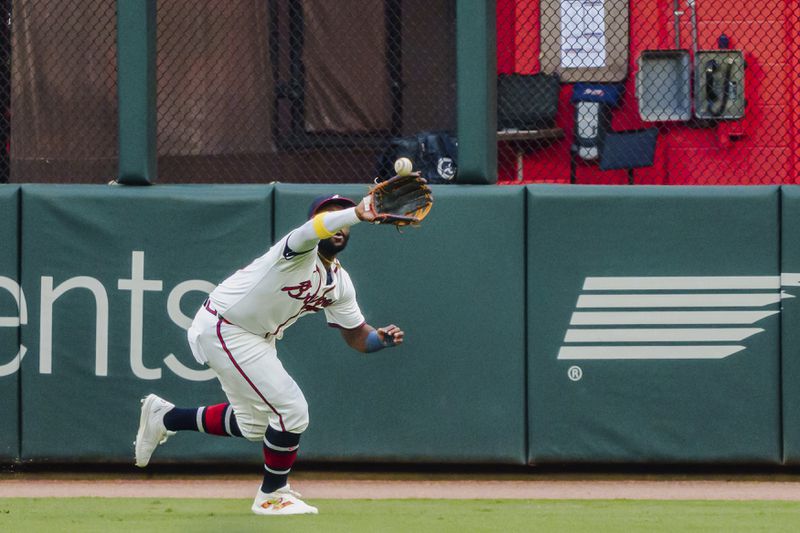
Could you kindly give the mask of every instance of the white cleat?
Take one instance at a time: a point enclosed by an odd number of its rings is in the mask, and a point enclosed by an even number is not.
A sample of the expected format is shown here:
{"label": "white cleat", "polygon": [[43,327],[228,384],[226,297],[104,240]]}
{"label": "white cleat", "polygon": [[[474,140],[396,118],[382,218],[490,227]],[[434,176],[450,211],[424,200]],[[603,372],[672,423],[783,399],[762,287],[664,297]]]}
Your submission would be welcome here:
{"label": "white cleat", "polygon": [[154,394],[150,394],[141,400],[142,405],[139,426],[135,443],[135,464],[139,467],[147,466],[154,451],[157,446],[163,443],[176,432],[167,430],[163,422],[164,415],[176,406]]}
{"label": "white cleat", "polygon": [[309,514],[318,514],[318,509],[305,503],[299,498],[300,494],[290,489],[289,484],[271,493],[267,494],[259,490],[252,506],[252,510],[255,514],[262,515],[286,515]]}

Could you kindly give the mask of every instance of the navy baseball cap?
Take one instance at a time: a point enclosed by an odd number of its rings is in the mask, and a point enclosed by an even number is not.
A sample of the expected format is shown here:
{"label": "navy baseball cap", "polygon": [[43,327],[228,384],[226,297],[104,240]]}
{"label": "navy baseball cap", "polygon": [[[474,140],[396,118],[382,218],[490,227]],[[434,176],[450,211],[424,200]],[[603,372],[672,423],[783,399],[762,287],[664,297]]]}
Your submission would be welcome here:
{"label": "navy baseball cap", "polygon": [[344,208],[354,207],[358,204],[349,198],[336,194],[333,195],[326,195],[320,196],[314,199],[310,206],[308,216],[309,219],[313,217],[322,207],[333,204],[342,206]]}

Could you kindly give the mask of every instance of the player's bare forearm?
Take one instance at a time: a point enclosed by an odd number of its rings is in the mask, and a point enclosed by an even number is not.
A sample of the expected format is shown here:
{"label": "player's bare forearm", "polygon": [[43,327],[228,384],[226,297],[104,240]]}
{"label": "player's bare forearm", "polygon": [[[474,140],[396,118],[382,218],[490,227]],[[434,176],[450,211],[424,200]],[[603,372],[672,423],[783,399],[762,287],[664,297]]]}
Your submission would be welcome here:
{"label": "player's bare forearm", "polygon": [[349,346],[358,351],[364,353],[370,353],[388,347],[392,347],[402,344],[404,339],[404,331],[397,326],[393,324],[383,327],[375,328],[366,323],[358,328],[350,330],[340,330],[345,341]]}

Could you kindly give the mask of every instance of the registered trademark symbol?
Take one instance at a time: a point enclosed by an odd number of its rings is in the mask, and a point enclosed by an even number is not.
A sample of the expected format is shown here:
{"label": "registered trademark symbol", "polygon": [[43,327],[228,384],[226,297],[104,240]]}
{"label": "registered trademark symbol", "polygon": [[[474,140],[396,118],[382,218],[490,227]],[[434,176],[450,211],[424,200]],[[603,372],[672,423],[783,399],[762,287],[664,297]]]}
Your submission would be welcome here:
{"label": "registered trademark symbol", "polygon": [[568,376],[570,380],[575,382],[581,380],[583,374],[582,369],[578,366],[571,366],[568,370]]}

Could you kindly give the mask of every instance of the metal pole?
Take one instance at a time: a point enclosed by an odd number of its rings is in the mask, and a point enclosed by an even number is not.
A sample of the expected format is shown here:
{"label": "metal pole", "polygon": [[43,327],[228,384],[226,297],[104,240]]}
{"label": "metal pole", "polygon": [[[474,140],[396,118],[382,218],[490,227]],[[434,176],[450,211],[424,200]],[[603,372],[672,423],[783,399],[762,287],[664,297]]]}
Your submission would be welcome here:
{"label": "metal pole", "polygon": [[688,4],[691,10],[691,15],[690,19],[692,28],[692,40],[693,62],[698,50],[698,32],[697,28],[696,7],[696,0],[687,0],[687,4]]}

